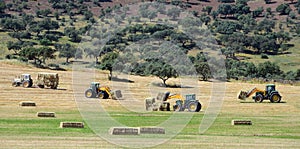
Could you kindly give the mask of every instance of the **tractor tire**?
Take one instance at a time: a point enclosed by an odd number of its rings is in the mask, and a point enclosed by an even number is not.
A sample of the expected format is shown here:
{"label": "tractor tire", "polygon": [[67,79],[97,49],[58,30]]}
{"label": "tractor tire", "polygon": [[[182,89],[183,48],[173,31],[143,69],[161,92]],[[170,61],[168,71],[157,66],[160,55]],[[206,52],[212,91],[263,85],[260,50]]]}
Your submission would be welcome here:
{"label": "tractor tire", "polygon": [[281,100],[281,96],[279,94],[275,93],[276,94],[272,94],[270,97],[270,101],[273,103],[276,102],[274,103],[279,103]]}
{"label": "tractor tire", "polygon": [[[201,108],[201,105],[199,102],[195,101],[196,102],[192,102],[188,103],[187,108],[189,112],[199,112]],[[200,104],[200,106],[198,105]]]}
{"label": "tractor tire", "polygon": [[105,91],[100,91],[98,95],[99,98],[102,99],[108,99],[109,98],[109,94]]}
{"label": "tractor tire", "polygon": [[173,110],[177,112],[181,111],[185,110],[184,109],[182,105],[182,101],[178,100],[177,100],[175,104],[174,106],[173,104]]}
{"label": "tractor tire", "polygon": [[254,101],[255,99],[255,102],[263,102],[264,98],[263,95],[259,94],[255,97]]}
{"label": "tractor tire", "polygon": [[85,97],[88,98],[95,98],[96,95],[95,94],[92,89],[89,89],[85,91]]}
{"label": "tractor tire", "polygon": [[173,105],[173,110],[177,112],[181,111],[181,106],[176,104],[177,105]]}
{"label": "tractor tire", "polygon": [[30,82],[28,81],[24,81],[22,85],[25,89],[26,88],[30,87]]}

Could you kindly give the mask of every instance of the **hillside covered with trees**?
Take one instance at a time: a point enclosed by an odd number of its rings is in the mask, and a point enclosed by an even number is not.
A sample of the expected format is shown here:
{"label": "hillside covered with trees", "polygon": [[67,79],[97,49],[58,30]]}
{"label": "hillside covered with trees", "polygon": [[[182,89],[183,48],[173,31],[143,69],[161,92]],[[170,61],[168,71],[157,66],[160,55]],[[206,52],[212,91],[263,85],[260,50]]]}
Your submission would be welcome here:
{"label": "hillside covered with trees", "polygon": [[[294,46],[300,46],[291,43],[292,39],[300,39],[300,0],[275,1],[223,0],[214,1],[202,0],[152,0],[140,5],[136,10],[139,15],[133,16],[128,15],[134,12],[127,5],[129,1],[99,0],[74,0],[70,1],[50,0],[35,1],[31,0],[1,0],[0,5],[1,22],[0,22],[1,34],[9,37],[5,44],[8,50],[5,55],[5,59],[17,59],[24,62],[29,62],[39,67],[67,65],[71,63],[70,59],[78,59],[88,57],[94,59],[95,67],[112,72],[115,66],[123,61],[129,61],[128,48],[134,43],[139,43],[148,39],[155,39],[159,42],[152,44],[143,44],[133,55],[139,53],[141,59],[137,60],[133,58],[129,69],[131,74],[140,75],[155,75],[162,79],[165,85],[169,78],[179,76],[179,72],[189,72],[182,63],[179,68],[175,68],[164,61],[153,58],[157,52],[171,52],[170,45],[163,44],[163,41],[172,41],[181,53],[173,53],[167,56],[186,54],[201,79],[207,80],[213,76],[212,72],[218,71],[214,65],[218,65],[218,61],[208,57],[203,49],[208,49],[209,45],[199,46],[198,41],[192,38],[186,32],[179,30],[183,26],[187,27],[204,26],[208,29],[197,28],[201,31],[201,39],[211,34],[216,42],[218,49],[224,57],[225,61],[227,79],[253,78],[280,79],[296,81],[300,79],[300,68],[284,72],[278,63],[267,61],[256,64],[241,55],[258,55],[260,59],[267,59],[272,56],[288,54],[291,48],[300,48]],[[103,46],[97,43],[107,32],[103,26],[100,34],[90,32],[96,22],[104,26],[110,23],[109,14],[118,12],[119,16],[112,19],[117,24],[124,27],[113,34]],[[177,22],[178,26],[174,27],[158,23],[164,20],[160,16],[168,16],[172,22]],[[190,21],[189,18],[179,19],[183,10],[190,12],[195,19]],[[85,42],[87,34],[93,39],[87,39],[94,45],[81,48],[77,46]],[[64,57],[65,63],[48,63],[48,59],[59,59]],[[167,5],[175,6],[168,9]],[[154,50],[158,48],[163,51]]]}

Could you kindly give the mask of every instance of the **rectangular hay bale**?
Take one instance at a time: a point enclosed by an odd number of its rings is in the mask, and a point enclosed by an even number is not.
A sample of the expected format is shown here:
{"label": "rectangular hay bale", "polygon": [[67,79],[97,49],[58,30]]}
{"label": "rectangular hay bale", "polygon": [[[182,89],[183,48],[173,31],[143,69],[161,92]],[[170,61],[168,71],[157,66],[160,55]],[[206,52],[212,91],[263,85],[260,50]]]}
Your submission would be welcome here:
{"label": "rectangular hay bale", "polygon": [[252,125],[252,124],[251,120],[232,120],[231,124],[234,125]]}
{"label": "rectangular hay bale", "polygon": [[141,127],[140,129],[140,133],[143,134],[165,134],[165,129],[161,127]]}
{"label": "rectangular hay bale", "polygon": [[37,112],[37,116],[40,117],[55,117],[55,112]]}
{"label": "rectangular hay bale", "polygon": [[139,135],[140,133],[140,129],[137,127],[114,127],[110,129],[110,134],[115,135]]}
{"label": "rectangular hay bale", "polygon": [[60,128],[84,128],[84,123],[82,122],[61,122],[60,124]]}
{"label": "rectangular hay bale", "polygon": [[32,101],[23,101],[18,104],[21,106],[36,106],[36,103]]}

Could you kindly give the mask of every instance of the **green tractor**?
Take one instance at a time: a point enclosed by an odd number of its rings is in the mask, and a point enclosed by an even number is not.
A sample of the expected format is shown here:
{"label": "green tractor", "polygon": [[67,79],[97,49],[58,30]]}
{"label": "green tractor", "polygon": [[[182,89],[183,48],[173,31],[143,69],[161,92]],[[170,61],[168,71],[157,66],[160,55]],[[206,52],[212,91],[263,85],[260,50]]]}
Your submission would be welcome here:
{"label": "green tractor", "polygon": [[91,82],[90,86],[85,92],[85,97],[90,98],[99,98],[106,99],[110,98],[114,99],[118,99],[122,98],[122,95],[120,90],[112,91],[111,90],[108,86],[100,86],[100,83],[98,82]]}
{"label": "green tractor", "polygon": [[238,96],[239,99],[243,100],[247,98],[253,94],[255,93],[255,96],[252,97],[255,102],[263,102],[263,100],[269,100],[273,103],[274,102],[278,103],[280,102],[282,97],[276,89],[274,84],[270,84],[266,85],[266,90],[261,90],[256,88],[256,87],[251,90],[247,91],[241,91]]}

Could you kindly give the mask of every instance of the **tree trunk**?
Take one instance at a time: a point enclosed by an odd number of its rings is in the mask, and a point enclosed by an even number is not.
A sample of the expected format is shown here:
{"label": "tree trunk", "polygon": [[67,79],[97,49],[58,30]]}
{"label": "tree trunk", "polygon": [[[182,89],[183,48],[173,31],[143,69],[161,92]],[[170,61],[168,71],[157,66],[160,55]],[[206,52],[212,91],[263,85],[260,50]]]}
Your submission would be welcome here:
{"label": "tree trunk", "polygon": [[66,58],[66,63],[69,63],[69,57]]}
{"label": "tree trunk", "polygon": [[98,63],[98,58],[99,57],[95,56],[95,63],[98,64],[99,62]]}
{"label": "tree trunk", "polygon": [[162,79],[165,87],[167,87],[166,81],[168,80],[166,79]]}

